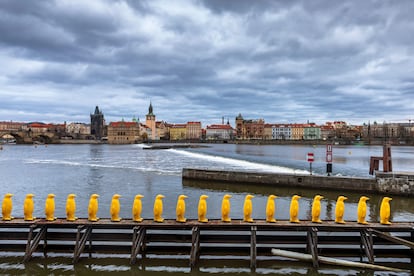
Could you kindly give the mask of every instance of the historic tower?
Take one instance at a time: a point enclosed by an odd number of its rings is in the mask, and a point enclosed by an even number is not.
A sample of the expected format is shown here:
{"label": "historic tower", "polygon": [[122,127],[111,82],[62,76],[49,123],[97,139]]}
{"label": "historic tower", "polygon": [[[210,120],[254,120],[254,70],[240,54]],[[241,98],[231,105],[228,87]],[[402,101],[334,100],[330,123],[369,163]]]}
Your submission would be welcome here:
{"label": "historic tower", "polygon": [[99,110],[98,106],[96,106],[94,114],[90,114],[91,122],[91,135],[93,135],[97,140],[101,140],[101,139],[104,135],[104,126],[105,122],[103,113]]}
{"label": "historic tower", "polygon": [[243,129],[244,127],[244,119],[241,114],[240,112],[239,114],[235,119],[236,129],[236,137],[240,139],[243,139],[244,137]]}
{"label": "historic tower", "polygon": [[149,140],[157,140],[156,126],[156,117],[153,113],[153,110],[152,103],[150,102],[148,114],[146,116],[146,126],[150,128],[151,130],[151,136],[147,138],[149,138]]}

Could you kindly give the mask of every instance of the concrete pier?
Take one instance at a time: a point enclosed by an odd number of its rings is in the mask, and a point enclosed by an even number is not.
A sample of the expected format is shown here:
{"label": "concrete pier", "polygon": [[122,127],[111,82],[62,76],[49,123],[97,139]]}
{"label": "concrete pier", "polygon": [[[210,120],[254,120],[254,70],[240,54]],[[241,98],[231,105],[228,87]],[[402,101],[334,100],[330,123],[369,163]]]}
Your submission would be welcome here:
{"label": "concrete pier", "polygon": [[184,168],[182,172],[182,178],[187,179],[209,181],[223,182],[239,184],[245,183],[250,184],[255,184],[290,187],[299,187],[310,189],[319,189],[373,193],[399,195],[406,196],[410,196],[414,195],[414,174],[412,178],[403,173],[399,174],[379,174],[375,178],[324,176],[320,175],[289,174],[281,173],[261,173],[234,171],[203,170]]}

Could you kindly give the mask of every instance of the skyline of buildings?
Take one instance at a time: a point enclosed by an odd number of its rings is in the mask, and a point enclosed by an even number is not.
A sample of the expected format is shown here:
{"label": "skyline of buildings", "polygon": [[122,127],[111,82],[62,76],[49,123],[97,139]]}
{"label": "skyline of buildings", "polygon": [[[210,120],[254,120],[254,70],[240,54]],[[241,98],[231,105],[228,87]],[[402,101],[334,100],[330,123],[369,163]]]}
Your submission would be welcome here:
{"label": "skyline of buildings", "polygon": [[344,121],[327,122],[321,126],[309,121],[305,123],[267,123],[263,118],[255,119],[245,119],[240,112],[235,118],[233,127],[228,117],[226,124],[223,116],[220,124],[211,124],[204,127],[200,121],[191,121],[184,123],[173,123],[157,120],[151,101],[143,124],[135,115],[129,122],[125,120],[106,123],[103,111],[96,105],[94,113],[90,113],[90,124],[73,122],[60,124],[47,124],[39,122],[31,122],[27,123],[7,121],[0,122],[0,139],[5,135],[12,135],[6,131],[14,132],[23,131],[29,132],[29,136],[45,133],[56,135],[61,139],[89,139],[102,140],[115,144],[134,143],[140,141],[147,141],[168,140],[172,141],[185,140],[195,141],[200,140],[324,140],[339,139],[349,141],[382,137],[411,140],[414,131],[410,119],[408,123],[386,123],[380,124],[376,122],[360,125],[349,125]]}

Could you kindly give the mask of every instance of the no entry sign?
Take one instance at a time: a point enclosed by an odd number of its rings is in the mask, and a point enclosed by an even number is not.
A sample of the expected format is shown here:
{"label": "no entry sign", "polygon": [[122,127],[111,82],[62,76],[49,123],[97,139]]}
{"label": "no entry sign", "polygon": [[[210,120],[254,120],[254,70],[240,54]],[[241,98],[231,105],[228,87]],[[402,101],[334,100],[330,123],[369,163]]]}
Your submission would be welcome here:
{"label": "no entry sign", "polygon": [[308,154],[307,152],[307,161],[310,162],[314,162],[314,153],[313,152],[309,152]]}

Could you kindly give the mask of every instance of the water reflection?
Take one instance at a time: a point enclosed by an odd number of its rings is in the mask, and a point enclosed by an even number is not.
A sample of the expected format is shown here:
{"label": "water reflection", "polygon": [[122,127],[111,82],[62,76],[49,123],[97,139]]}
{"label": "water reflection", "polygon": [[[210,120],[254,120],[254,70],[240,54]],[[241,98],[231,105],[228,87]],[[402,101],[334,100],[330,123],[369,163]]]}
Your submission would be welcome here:
{"label": "water reflection", "polygon": [[[91,193],[96,193],[92,191],[95,190],[98,184],[101,180],[103,176],[102,171],[96,167],[94,166],[90,166],[89,169],[87,179],[87,183],[91,188],[90,194]],[[89,145],[89,163],[92,164],[98,164],[103,160],[103,156],[102,152],[103,148],[95,145]]]}
{"label": "water reflection", "polygon": [[[100,256],[97,254],[91,258],[82,258],[78,264],[71,264],[71,258],[61,257],[36,258],[27,263],[22,263],[16,262],[15,258],[0,258],[0,273],[4,275],[87,275],[111,275],[115,273],[118,275],[143,275],[154,276],[169,275],[173,276],[186,274],[191,275],[215,275],[219,274],[234,275],[307,275],[311,276],[322,275],[389,275],[389,273],[376,272],[369,270],[357,270],[350,268],[345,269],[340,267],[321,265],[319,269],[314,269],[310,264],[289,260],[283,260],[275,258],[269,259],[263,258],[258,260],[258,268],[253,272],[249,267],[249,262],[248,257],[236,260],[229,259],[228,257],[222,258],[201,259],[195,268],[191,270],[188,265],[188,258],[176,259],[178,258],[168,258],[159,259],[145,258],[134,265],[129,265],[129,260],[127,256]],[[408,263],[400,264],[400,268],[410,269],[413,266]],[[408,273],[400,273],[397,275],[411,275]],[[358,262],[357,258],[350,259]]]}

